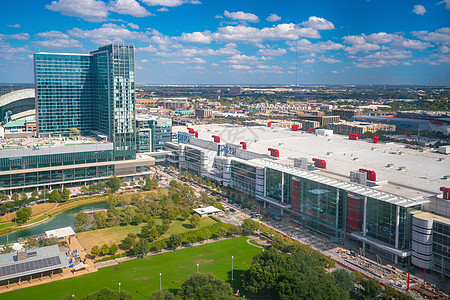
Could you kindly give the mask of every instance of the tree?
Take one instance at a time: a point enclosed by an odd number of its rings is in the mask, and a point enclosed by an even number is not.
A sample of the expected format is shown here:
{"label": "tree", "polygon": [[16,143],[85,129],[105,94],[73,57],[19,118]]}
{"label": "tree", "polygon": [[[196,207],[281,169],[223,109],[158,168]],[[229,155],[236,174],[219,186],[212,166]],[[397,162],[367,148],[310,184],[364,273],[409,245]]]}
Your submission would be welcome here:
{"label": "tree", "polygon": [[109,254],[113,255],[117,253],[118,250],[119,252],[119,246],[118,248],[116,244],[112,244],[110,248],[109,246]]}
{"label": "tree", "polygon": [[131,248],[135,245],[136,235],[134,234],[128,234],[127,237],[126,237],[122,240],[120,245],[122,249],[127,250]]}
{"label": "tree", "polygon": [[28,197],[26,193],[25,192],[21,192],[20,195],[21,200],[24,201],[24,200],[28,200]]}
{"label": "tree", "polygon": [[227,230],[223,227],[219,227],[217,230],[217,235],[219,238],[225,236],[227,234]]}
{"label": "tree", "polygon": [[81,212],[76,215],[74,225],[77,232],[86,230],[91,224],[90,216],[87,213]]}
{"label": "tree", "polygon": [[105,228],[107,225],[107,217],[108,219],[107,213],[103,211],[99,211],[94,213],[94,220],[95,228]]}
{"label": "tree", "polygon": [[167,243],[163,241],[156,243],[155,247],[157,251],[160,251],[166,248],[167,248]]}
{"label": "tree", "polygon": [[110,187],[111,192],[113,193],[117,192],[120,188],[122,183],[120,179],[116,176],[115,175],[111,177],[106,181],[106,185],[109,189]]}
{"label": "tree", "polygon": [[29,219],[31,215],[32,211],[30,207],[21,207],[16,213],[16,220],[18,224],[22,224],[29,220]]}
{"label": "tree", "polygon": [[38,248],[39,246],[39,242],[34,238],[29,238],[25,240],[24,248],[27,249],[31,249]]}
{"label": "tree", "polygon": [[248,235],[246,234],[251,234],[257,229],[261,226],[258,225],[260,224],[255,221],[249,218],[250,219],[246,219],[242,222],[241,226],[243,233],[243,234]]}
{"label": "tree", "polygon": [[232,293],[230,285],[223,280],[215,277],[212,273],[192,273],[188,278],[182,285],[180,290],[178,294],[179,294],[182,299],[194,299],[198,300],[221,299],[233,299],[235,298]]}
{"label": "tree", "polygon": [[182,299],[172,293],[167,289],[161,289],[163,290],[158,290],[154,292],[154,293],[150,295],[149,300],[175,300]]}
{"label": "tree", "polygon": [[47,188],[46,188],[42,190],[40,196],[39,194],[39,198],[44,200],[49,198],[50,192]]}
{"label": "tree", "polygon": [[49,201],[52,202],[57,202],[61,201],[62,198],[61,197],[59,191],[55,189],[55,190],[52,191],[49,197]]}
{"label": "tree", "polygon": [[190,220],[190,224],[194,227],[196,228],[200,225],[201,219],[201,218],[198,214],[194,214],[191,218]]}
{"label": "tree", "polygon": [[100,300],[98,299],[107,300],[132,300],[133,298],[131,294],[125,291],[118,292],[108,288],[104,288],[99,291],[95,293],[87,295],[81,299],[84,300]]}
{"label": "tree", "polygon": [[331,273],[334,276],[336,283],[342,287],[343,289],[349,293],[353,290],[354,286],[354,282],[352,277],[350,273],[346,270],[342,269],[337,269]]}
{"label": "tree", "polygon": [[258,254],[254,257],[250,268],[244,272],[242,281],[244,288],[257,296],[263,297],[269,299],[348,299],[349,295],[341,286],[337,284],[333,275],[326,273],[319,260],[312,256],[307,251],[298,251],[290,254],[286,253],[280,253],[274,250],[269,250]]}
{"label": "tree", "polygon": [[181,246],[182,242],[182,236],[178,234],[172,234],[169,238],[169,244],[172,248],[176,249],[177,247]]}
{"label": "tree", "polygon": [[151,180],[152,182],[153,188],[157,188],[159,185],[158,179],[157,179],[156,175],[154,175]]}
{"label": "tree", "polygon": [[30,200],[31,198],[33,201],[39,198],[39,192],[36,190],[35,190],[33,191],[32,191]]}
{"label": "tree", "polygon": [[150,218],[149,220],[148,218],[147,225],[150,229],[151,228],[155,227],[156,223],[156,221],[152,218]]}
{"label": "tree", "polygon": [[0,193],[0,199],[1,201],[6,200],[10,199],[9,198],[8,196],[2,193]]}
{"label": "tree", "polygon": [[109,253],[110,251],[110,250],[107,244],[103,244],[100,248],[99,250],[100,254],[101,255],[105,255]]}
{"label": "tree", "polygon": [[40,241],[40,243],[42,247],[47,246],[55,245],[59,243],[59,241],[57,237],[49,237],[51,238],[46,238]]}
{"label": "tree", "polygon": [[11,197],[11,200],[15,201],[19,200],[19,196],[20,197],[18,193],[16,192],[14,192]]}
{"label": "tree", "polygon": [[1,251],[0,249],[0,254],[4,254],[11,253],[15,251],[11,245],[9,244],[1,246],[3,247]]}
{"label": "tree", "polygon": [[84,194],[85,194],[89,192],[89,187],[87,185],[83,185],[82,187],[81,185],[81,193]]}
{"label": "tree", "polygon": [[151,191],[150,190],[154,189],[153,183],[150,177],[151,176],[147,176],[145,182],[144,187],[143,185],[143,190],[147,191]]}
{"label": "tree", "polygon": [[98,256],[100,253],[100,248],[97,246],[93,246],[91,249],[90,253],[94,256]]}
{"label": "tree", "polygon": [[151,247],[149,242],[145,239],[141,239],[135,244],[134,248],[134,252],[135,254],[139,254],[143,257],[149,252]]}
{"label": "tree", "polygon": [[61,193],[61,197],[63,201],[68,201],[70,197],[71,193],[66,187],[64,187]]}

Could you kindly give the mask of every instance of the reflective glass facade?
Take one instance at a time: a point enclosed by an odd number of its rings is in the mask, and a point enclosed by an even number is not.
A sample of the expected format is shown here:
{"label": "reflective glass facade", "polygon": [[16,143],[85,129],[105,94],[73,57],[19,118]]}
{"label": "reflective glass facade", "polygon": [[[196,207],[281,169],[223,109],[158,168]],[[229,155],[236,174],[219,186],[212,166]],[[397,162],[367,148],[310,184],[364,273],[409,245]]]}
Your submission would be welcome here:
{"label": "reflective glass facade", "polygon": [[[150,151],[155,152],[159,150],[164,150],[165,144],[166,142],[170,142],[172,138],[172,120],[164,118],[148,119],[144,118],[138,118],[136,121],[136,130],[141,131],[144,129],[150,129],[150,135],[147,139],[146,134],[148,133],[138,133],[138,139],[140,139],[138,146],[138,152],[145,152]],[[145,140],[151,141],[151,149],[147,149],[147,146],[142,144],[145,144]]]}
{"label": "reflective glass facade", "polygon": [[76,128],[85,133],[95,131],[105,135],[114,143],[114,160],[135,159],[136,147],[135,124],[135,100],[134,45],[127,45],[111,44],[100,48],[89,55],[75,54],[59,54],[39,53],[35,55],[35,74],[37,106],[37,131],[39,135],[58,134],[71,134],[70,128]]}
{"label": "reflective glass facade", "polygon": [[65,182],[83,181],[95,178],[109,177],[113,175],[114,171],[114,165],[109,165],[107,166],[97,166],[78,168],[74,167],[69,169],[60,170],[44,171],[33,172],[17,174],[4,175],[0,175],[0,188],[18,187],[35,186],[35,185],[50,184]]}
{"label": "reflective glass facade", "polygon": [[266,169],[266,196],[271,198],[279,202],[283,201],[282,200],[282,172],[273,169],[267,168]]}
{"label": "reflective glass facade", "polygon": [[35,74],[37,109],[37,125],[39,134],[71,134],[70,128],[76,128],[83,132],[88,132],[91,128],[91,80],[90,59],[90,55],[55,54],[39,53],[35,55]]}
{"label": "reflective glass facade", "polygon": [[434,263],[434,268],[448,275],[450,274],[450,225],[438,222],[433,222],[433,243],[432,247]]}
{"label": "reflective glass facade", "polygon": [[255,195],[256,179],[256,167],[248,165],[249,164],[241,163],[236,161],[232,161],[231,169],[232,175],[233,173],[232,180],[232,186],[236,189],[245,193],[253,196]]}
{"label": "reflective glass facade", "polygon": [[41,155],[7,158],[0,158],[0,171],[18,170],[22,169],[39,168],[59,166],[67,165],[82,164],[99,162],[112,161],[113,159],[113,151],[91,151],[87,152],[60,153],[58,154]]}

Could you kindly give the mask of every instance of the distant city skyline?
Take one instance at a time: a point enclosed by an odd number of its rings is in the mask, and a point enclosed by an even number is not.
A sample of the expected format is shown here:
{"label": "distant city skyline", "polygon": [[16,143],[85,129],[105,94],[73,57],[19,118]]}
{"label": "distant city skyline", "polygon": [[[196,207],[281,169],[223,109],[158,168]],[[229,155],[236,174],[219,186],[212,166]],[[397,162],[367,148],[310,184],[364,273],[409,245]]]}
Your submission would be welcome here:
{"label": "distant city skyline", "polygon": [[40,52],[71,53],[85,53],[112,42],[134,43],[135,47],[136,83],[159,84],[389,84],[450,84],[450,0],[386,1],[376,0],[258,1],[138,0],[55,0],[29,1],[10,1],[2,4],[0,31],[0,83],[34,83],[33,53]]}

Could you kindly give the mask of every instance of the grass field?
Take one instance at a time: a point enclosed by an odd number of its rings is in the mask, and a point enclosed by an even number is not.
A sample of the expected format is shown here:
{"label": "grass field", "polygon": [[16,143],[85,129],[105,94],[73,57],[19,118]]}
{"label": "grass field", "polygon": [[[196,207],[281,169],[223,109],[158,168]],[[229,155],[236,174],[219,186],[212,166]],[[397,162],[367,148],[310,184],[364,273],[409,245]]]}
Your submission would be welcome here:
{"label": "grass field", "polygon": [[130,292],[135,299],[147,299],[150,294],[159,288],[159,273],[162,273],[162,287],[172,289],[180,288],[181,284],[187,279],[188,275],[196,271],[196,266],[198,262],[200,272],[209,272],[231,283],[231,256],[234,256],[234,288],[242,290],[240,286],[240,278],[242,271],[249,268],[253,256],[262,250],[246,243],[247,237],[241,237],[196,247],[183,249],[173,252],[152,256],[145,259],[138,259],[121,263],[119,265],[100,269],[98,272],[82,276],[6,293],[0,295],[1,300],[32,299],[57,299],[74,294],[77,298],[97,291],[104,287],[108,287],[117,290],[119,281],[121,285],[121,289]]}
{"label": "grass field", "polygon": [[[131,225],[125,226],[117,226],[109,228],[95,230],[77,233],[77,237],[83,247],[89,252],[92,247],[96,245],[100,247],[104,244],[111,245],[114,243],[119,245],[121,240],[125,238],[129,233],[133,233],[137,234],[141,232],[141,228],[146,225],[143,223],[135,227]],[[168,237],[172,234],[177,234],[192,230],[183,226],[183,224],[189,224],[189,221],[184,221],[182,222],[177,220],[172,222],[170,226],[168,231],[161,237],[164,238]],[[206,218],[202,218],[199,228],[207,226],[217,222],[208,217]],[[156,219],[156,224],[161,226],[162,220],[160,219]]]}

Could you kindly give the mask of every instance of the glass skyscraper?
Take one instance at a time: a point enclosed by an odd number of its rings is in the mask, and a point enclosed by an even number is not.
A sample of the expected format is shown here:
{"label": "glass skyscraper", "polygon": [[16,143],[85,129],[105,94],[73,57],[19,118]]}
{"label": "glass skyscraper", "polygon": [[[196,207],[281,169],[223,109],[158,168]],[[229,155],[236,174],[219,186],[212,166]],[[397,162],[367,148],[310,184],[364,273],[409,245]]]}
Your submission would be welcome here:
{"label": "glass skyscraper", "polygon": [[110,44],[88,54],[69,54],[39,53],[35,54],[36,109],[37,113],[37,132],[38,136],[59,135],[67,135],[71,133],[71,128],[76,128],[83,133],[87,134],[92,132],[99,135],[103,135],[114,144],[114,159],[118,160],[135,158],[136,150],[135,123],[135,96],[134,45]]}

